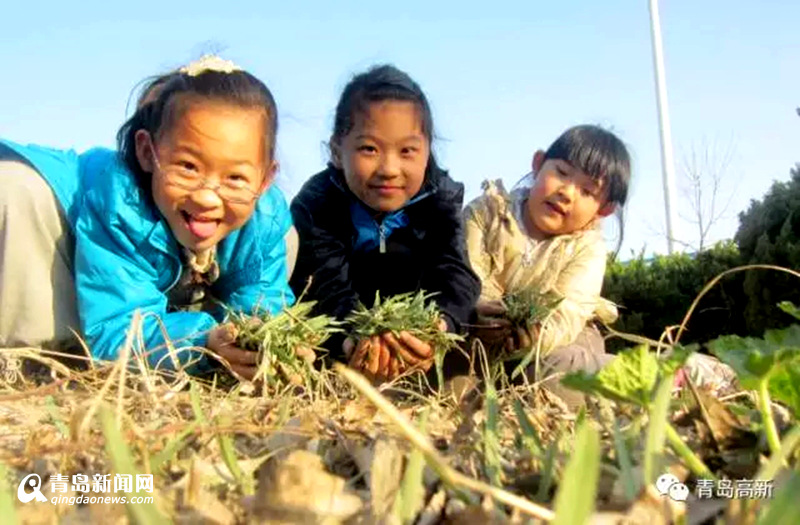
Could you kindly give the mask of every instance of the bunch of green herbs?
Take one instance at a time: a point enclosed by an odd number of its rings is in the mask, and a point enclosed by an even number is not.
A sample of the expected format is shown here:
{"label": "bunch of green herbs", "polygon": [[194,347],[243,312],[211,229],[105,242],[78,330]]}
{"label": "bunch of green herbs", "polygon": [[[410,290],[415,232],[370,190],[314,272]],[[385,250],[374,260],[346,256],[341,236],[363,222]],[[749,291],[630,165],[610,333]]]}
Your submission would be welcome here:
{"label": "bunch of green herbs", "polygon": [[436,303],[430,300],[434,295],[421,291],[405,293],[382,299],[377,291],[372,308],[368,308],[361,302],[355,310],[345,321],[351,326],[351,334],[354,339],[362,339],[389,332],[399,338],[399,332],[404,331],[426,343],[430,344],[434,351],[434,359],[440,386],[442,382],[442,366],[444,355],[465,339],[460,335],[440,330],[441,313]]}
{"label": "bunch of green herbs", "polygon": [[552,310],[556,308],[560,303],[562,299],[550,293],[542,293],[531,287],[521,287],[508,292],[503,296],[502,301],[506,308],[506,318],[515,326],[523,327],[529,329],[535,325],[545,320]]}
{"label": "bunch of green herbs", "polygon": [[[310,351],[321,351],[321,345],[334,333],[340,331],[337,320],[327,315],[310,316],[316,302],[297,302],[292,306],[285,307],[278,315],[255,312],[251,315],[241,313],[229,312],[227,320],[233,323],[237,330],[236,345],[242,349],[258,352],[258,369],[253,381],[263,380],[268,384],[274,384],[281,378],[296,384],[303,384],[304,380],[311,380],[315,372],[311,361],[307,356],[313,356]],[[305,357],[297,354],[305,352]]]}

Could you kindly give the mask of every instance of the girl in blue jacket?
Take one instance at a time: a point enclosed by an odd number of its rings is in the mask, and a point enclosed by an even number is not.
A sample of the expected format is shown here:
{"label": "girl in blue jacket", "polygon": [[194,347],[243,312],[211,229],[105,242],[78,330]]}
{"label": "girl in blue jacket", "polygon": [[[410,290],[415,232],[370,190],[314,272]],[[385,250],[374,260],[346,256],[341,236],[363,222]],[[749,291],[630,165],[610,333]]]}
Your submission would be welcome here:
{"label": "girl in blue jacket", "polygon": [[[150,366],[166,368],[192,364],[191,371],[203,371],[211,365],[203,348],[226,361],[235,372],[248,379],[255,372],[255,354],[231,346],[236,334],[232,327],[221,323],[225,313],[219,304],[250,314],[254,309],[274,313],[295,299],[288,285],[285,237],[291,226],[291,217],[281,191],[271,184],[277,168],[274,153],[278,119],[275,102],[268,88],[254,76],[217,57],[205,57],[191,65],[153,80],[146,88],[134,115],[118,130],[118,152],[95,148],[82,154],[0,141],[0,310],[0,346],[48,344],[66,339],[73,328],[81,333],[96,359],[113,360],[118,356],[136,311],[141,312],[144,347]],[[171,358],[167,343],[177,349],[178,363]]]}

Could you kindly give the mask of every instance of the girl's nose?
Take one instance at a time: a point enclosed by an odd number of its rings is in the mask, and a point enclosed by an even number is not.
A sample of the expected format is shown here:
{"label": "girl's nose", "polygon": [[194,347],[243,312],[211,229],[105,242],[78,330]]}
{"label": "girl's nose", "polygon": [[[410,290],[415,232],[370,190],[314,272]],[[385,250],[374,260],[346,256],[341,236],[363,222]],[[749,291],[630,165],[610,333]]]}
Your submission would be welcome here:
{"label": "girl's nose", "polygon": [[392,178],[397,177],[401,175],[400,163],[398,158],[394,155],[390,154],[385,154],[387,155],[383,155],[382,160],[380,167],[380,174],[388,178]]}
{"label": "girl's nose", "polygon": [[571,183],[563,183],[559,188],[559,194],[569,202],[571,202],[574,198],[575,193],[576,189],[575,185]]}
{"label": "girl's nose", "polygon": [[189,198],[192,202],[200,207],[207,209],[216,208],[224,204],[216,190],[208,187],[203,187],[190,193]]}

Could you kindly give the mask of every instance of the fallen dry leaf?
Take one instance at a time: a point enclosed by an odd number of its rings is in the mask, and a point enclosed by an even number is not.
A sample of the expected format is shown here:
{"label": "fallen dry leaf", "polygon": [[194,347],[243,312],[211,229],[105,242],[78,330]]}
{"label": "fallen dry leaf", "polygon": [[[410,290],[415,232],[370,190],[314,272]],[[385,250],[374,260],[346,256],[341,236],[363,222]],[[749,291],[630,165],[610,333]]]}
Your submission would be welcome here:
{"label": "fallen dry leaf", "polygon": [[674,501],[668,497],[660,495],[653,486],[649,486],[640,493],[639,497],[626,512],[597,512],[590,519],[590,525],[638,525],[642,524],[653,525],[669,525],[676,523],[686,515],[686,504]]}
{"label": "fallen dry leaf", "polygon": [[329,473],[318,455],[302,450],[296,450],[283,457],[268,459],[258,470],[258,485],[253,514],[254,522],[262,524],[295,523],[321,524],[330,525],[341,523],[361,510],[363,504],[360,498],[346,489],[344,479]]}
{"label": "fallen dry leaf", "polygon": [[204,487],[209,486],[208,479],[198,461],[193,461],[188,473],[182,502],[175,517],[175,522],[188,524],[199,523],[219,525],[232,525],[236,520],[234,514],[213,494]]}
{"label": "fallen dry leaf", "polygon": [[372,515],[377,519],[383,519],[391,510],[397,495],[402,479],[405,454],[403,450],[395,440],[379,439],[374,443],[371,466],[368,475],[371,498]]}

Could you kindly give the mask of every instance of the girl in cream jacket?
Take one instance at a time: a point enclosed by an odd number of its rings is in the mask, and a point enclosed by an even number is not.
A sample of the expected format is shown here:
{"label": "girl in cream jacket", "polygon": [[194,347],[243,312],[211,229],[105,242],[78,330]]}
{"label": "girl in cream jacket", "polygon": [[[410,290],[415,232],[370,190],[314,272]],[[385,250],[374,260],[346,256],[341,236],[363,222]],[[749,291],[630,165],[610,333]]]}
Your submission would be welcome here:
{"label": "girl in cream jacket", "polygon": [[603,338],[591,322],[596,318],[608,323],[616,319],[617,313],[614,305],[600,296],[606,262],[607,252],[600,221],[623,206],[626,201],[630,176],[630,159],[626,147],[615,135],[597,126],[583,125],[568,129],[545,151],[536,151],[532,164],[532,184],[508,193],[500,181],[484,182],[484,194],[469,204],[465,210],[465,227],[469,261],[483,283],[478,311],[482,315],[501,315],[506,311],[502,302],[504,294],[527,287],[557,299],[557,307],[528,334],[528,342],[524,335],[517,340],[517,347],[535,346],[541,359],[540,371],[547,375],[581,369],[594,372],[609,359],[604,350]]}

